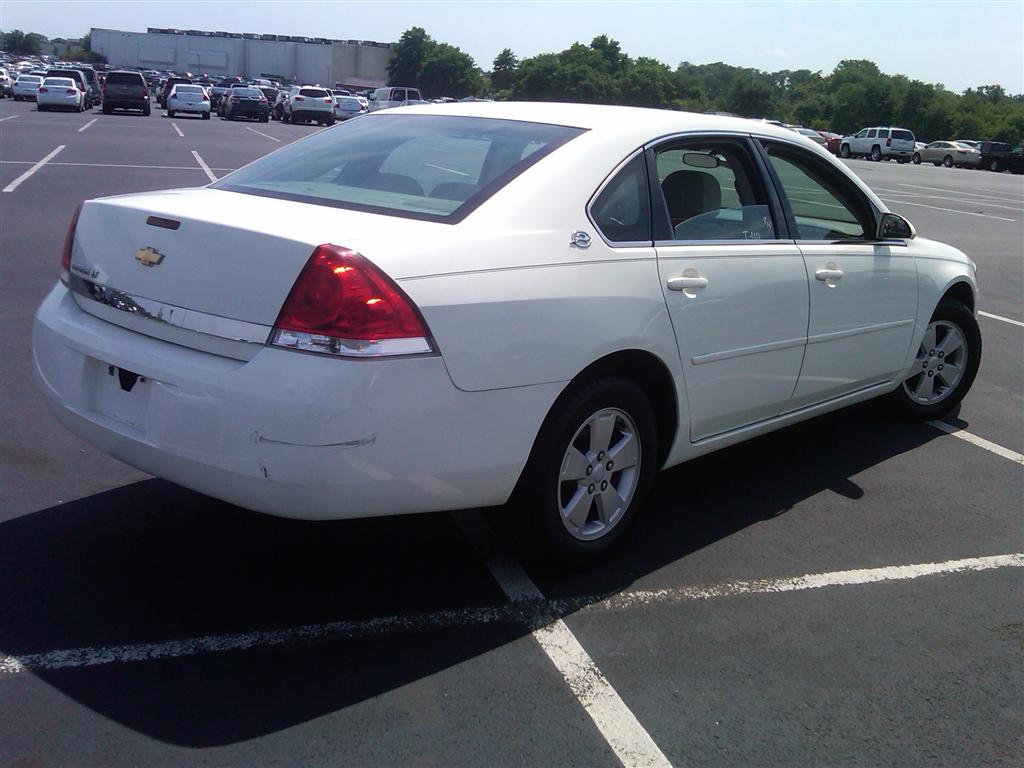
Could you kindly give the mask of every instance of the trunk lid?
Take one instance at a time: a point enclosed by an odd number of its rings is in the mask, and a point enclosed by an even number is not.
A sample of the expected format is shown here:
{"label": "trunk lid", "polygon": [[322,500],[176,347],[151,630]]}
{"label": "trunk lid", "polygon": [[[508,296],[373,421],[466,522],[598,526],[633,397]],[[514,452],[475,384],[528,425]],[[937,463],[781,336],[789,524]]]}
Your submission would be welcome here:
{"label": "trunk lid", "polygon": [[[372,242],[382,243],[437,241],[449,227],[446,225],[203,188],[128,195],[85,202],[80,216],[72,253],[72,275],[128,296],[222,318],[271,327],[299,273],[319,244],[332,243],[359,250],[396,279],[411,272],[430,271],[404,248],[362,248]],[[165,221],[147,224],[154,217]],[[78,303],[89,302],[82,295]]]}

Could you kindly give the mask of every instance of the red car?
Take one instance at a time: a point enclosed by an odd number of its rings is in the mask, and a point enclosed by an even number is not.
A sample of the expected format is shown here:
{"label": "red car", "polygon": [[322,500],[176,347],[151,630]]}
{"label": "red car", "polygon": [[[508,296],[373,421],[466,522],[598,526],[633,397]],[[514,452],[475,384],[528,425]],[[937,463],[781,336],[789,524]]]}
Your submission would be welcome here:
{"label": "red car", "polygon": [[818,131],[819,135],[827,139],[826,149],[833,154],[838,155],[842,137],[841,135],[825,131]]}

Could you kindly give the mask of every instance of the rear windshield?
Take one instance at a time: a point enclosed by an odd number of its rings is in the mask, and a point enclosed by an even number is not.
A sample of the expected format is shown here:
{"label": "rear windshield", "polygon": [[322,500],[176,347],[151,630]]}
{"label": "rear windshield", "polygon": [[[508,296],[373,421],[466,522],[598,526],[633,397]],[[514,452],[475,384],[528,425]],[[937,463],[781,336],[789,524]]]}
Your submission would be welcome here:
{"label": "rear windshield", "polygon": [[358,108],[361,106],[359,101],[357,99],[350,97],[336,97],[336,103],[343,106]]}
{"label": "rear windshield", "polygon": [[201,86],[195,85],[179,84],[174,87],[175,93],[190,93],[201,94],[205,91]]}
{"label": "rear windshield", "polygon": [[34,82],[36,83],[41,82],[42,78],[38,76],[27,75],[23,75],[18,77],[17,82]]}
{"label": "rear windshield", "polygon": [[324,98],[329,96],[328,92],[324,89],[308,88],[301,88],[298,94],[305,97]]}
{"label": "rear windshield", "polygon": [[108,74],[106,80],[107,84],[114,85],[140,85],[144,84],[144,79],[141,74],[125,72],[114,72]]}
{"label": "rear windshield", "polygon": [[579,128],[496,119],[452,116],[376,114],[350,121],[279,150],[224,178],[212,186],[225,190],[331,206],[455,224],[534,163],[584,131]]}
{"label": "rear windshield", "polygon": [[76,82],[69,78],[49,77],[44,80],[43,85],[50,87],[65,87],[69,88],[76,87]]}
{"label": "rear windshield", "polygon": [[914,135],[911,131],[907,130],[901,130],[893,129],[890,136],[894,139],[911,141],[915,141]]}
{"label": "rear windshield", "polygon": [[238,97],[258,98],[263,98],[263,93],[259,89],[253,88],[236,88],[232,90],[232,95]]}

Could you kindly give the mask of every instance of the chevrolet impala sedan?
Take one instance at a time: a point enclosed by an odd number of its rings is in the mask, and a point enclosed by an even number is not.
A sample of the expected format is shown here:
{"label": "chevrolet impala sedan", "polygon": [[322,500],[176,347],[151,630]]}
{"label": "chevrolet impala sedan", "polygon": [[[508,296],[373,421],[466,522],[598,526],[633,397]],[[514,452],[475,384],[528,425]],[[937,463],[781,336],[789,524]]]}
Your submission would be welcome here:
{"label": "chevrolet impala sedan", "polygon": [[903,417],[932,418],[960,402],[975,378],[981,355],[974,262],[955,248],[922,238],[829,153],[784,128],[737,118],[606,106],[462,102],[381,111],[298,141],[207,186],[89,200],[75,212],[66,238],[60,278],[38,311],[32,336],[37,380],[58,417],[72,432],[123,462],[209,495],[261,512],[304,519],[333,519],[509,504],[553,556],[576,563],[597,556],[621,539],[660,469],[853,403],[882,396]]}

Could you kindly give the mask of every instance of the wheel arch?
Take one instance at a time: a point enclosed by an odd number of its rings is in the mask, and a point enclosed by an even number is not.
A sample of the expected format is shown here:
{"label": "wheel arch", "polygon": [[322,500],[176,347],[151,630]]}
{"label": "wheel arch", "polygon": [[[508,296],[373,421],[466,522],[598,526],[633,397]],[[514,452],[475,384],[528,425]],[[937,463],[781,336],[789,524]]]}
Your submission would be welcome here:
{"label": "wheel arch", "polygon": [[951,299],[963,303],[969,310],[972,314],[976,314],[976,297],[974,288],[966,279],[956,280],[946,288],[939,300],[939,303]]}

